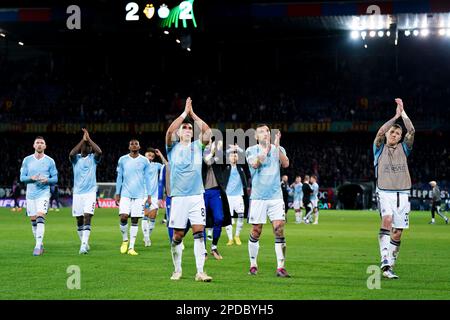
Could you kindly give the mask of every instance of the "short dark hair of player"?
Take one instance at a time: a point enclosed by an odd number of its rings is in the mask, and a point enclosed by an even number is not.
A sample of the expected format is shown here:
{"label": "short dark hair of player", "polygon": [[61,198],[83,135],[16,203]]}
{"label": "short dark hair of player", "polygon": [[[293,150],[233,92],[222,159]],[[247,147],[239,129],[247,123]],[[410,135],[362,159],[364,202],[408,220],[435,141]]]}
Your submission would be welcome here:
{"label": "short dark hair of player", "polygon": [[396,123],[392,125],[391,128],[400,129],[402,131],[403,131],[402,127],[400,127],[402,126]]}
{"label": "short dark hair of player", "polygon": [[300,178],[302,177],[300,175],[296,175],[295,179]]}
{"label": "short dark hair of player", "polygon": [[315,175],[310,176],[315,179],[316,180],[317,180],[317,176]]}
{"label": "short dark hair of player", "polygon": [[309,180],[310,176],[309,175],[305,175],[304,178],[304,180]]}
{"label": "short dark hair of player", "polygon": [[145,152],[150,152],[156,154],[156,152],[154,148],[150,147],[146,149],[148,150]]}
{"label": "short dark hair of player", "polygon": [[185,118],[182,123],[181,126],[184,124],[190,124],[193,128],[193,123],[189,118]]}
{"label": "short dark hair of player", "polygon": [[130,139],[129,143],[133,142],[134,141],[138,142],[139,144],[139,140],[135,138],[131,138],[133,139]]}
{"label": "short dark hair of player", "polygon": [[34,140],[34,141],[38,140],[38,139],[46,141],[45,140],[42,136],[37,136]]}

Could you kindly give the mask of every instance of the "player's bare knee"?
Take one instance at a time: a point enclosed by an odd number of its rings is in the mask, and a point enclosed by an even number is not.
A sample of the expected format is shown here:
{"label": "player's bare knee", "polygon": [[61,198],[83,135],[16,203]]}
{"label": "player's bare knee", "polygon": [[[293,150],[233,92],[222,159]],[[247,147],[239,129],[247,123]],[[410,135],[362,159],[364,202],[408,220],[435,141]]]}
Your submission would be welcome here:
{"label": "player's bare knee", "polygon": [[[193,233],[202,232],[204,231],[204,226],[202,225],[193,225],[191,226],[192,230]],[[183,230],[184,232],[184,229]]]}
{"label": "player's bare knee", "polygon": [[92,216],[94,215],[87,213],[84,215],[84,223],[86,224],[90,224],[91,222]]}
{"label": "player's bare knee", "polygon": [[284,235],[284,223],[282,222],[275,222],[274,225],[274,230],[273,230],[276,237],[283,237]]}
{"label": "player's bare knee", "polygon": [[78,226],[82,226],[84,223],[84,217],[82,216],[77,216],[76,219],[77,220],[77,224]]}
{"label": "player's bare knee", "polygon": [[157,210],[154,210],[150,212],[148,216],[149,216],[150,219],[155,219],[157,215]]}
{"label": "player's bare knee", "polygon": [[261,234],[262,230],[262,225],[253,225],[253,227],[251,231],[251,235],[254,239],[258,240]]}
{"label": "player's bare knee", "polygon": [[172,236],[172,241],[177,244],[181,243],[184,237],[184,230],[182,229],[174,229],[173,238]]}
{"label": "player's bare knee", "polygon": [[391,234],[392,239],[396,241],[400,241],[403,229],[401,229],[393,228],[392,231],[392,236]]}
{"label": "player's bare knee", "polygon": [[391,230],[392,228],[392,217],[390,216],[384,216],[382,219],[382,228],[387,230]]}
{"label": "player's bare knee", "polygon": [[137,217],[132,217],[131,220],[132,225],[137,225],[139,220],[139,218]]}

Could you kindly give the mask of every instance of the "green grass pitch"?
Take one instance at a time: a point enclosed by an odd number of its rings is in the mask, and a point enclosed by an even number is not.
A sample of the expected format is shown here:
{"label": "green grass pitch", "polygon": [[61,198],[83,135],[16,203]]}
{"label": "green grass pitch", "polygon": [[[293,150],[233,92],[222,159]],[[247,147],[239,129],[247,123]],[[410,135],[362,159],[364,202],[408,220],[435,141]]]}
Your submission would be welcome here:
{"label": "green grass pitch", "polygon": [[[247,245],[249,225],[245,224],[242,234],[242,246],[226,247],[227,236],[224,229],[218,246],[224,259],[216,262],[210,254],[204,269],[214,278],[212,283],[198,283],[194,281],[195,269],[192,234],[186,236],[183,260],[183,278],[178,282],[171,281],[172,264],[166,227],[160,223],[164,212],[159,213],[156,227],[152,236],[153,247],[144,248],[140,228],[136,246],[139,256],[122,255],[119,251],[121,240],[117,211],[113,209],[97,209],[93,220],[90,244],[91,252],[87,255],[78,255],[79,241],[74,220],[69,209],[49,213],[47,217],[45,239],[45,255],[38,257],[31,256],[34,244],[30,223],[24,212],[15,213],[3,208],[0,212],[0,299],[177,299],[181,300],[214,299],[224,300],[231,299],[396,299],[450,299],[450,227],[438,218],[436,225],[427,225],[430,218],[428,212],[411,212],[411,230],[405,231],[396,270],[400,280],[381,280],[381,289],[368,290],[367,285],[367,267],[379,264],[378,233],[380,220],[377,211],[321,211],[320,225],[296,225],[291,210],[286,228],[287,250],[286,266],[292,277],[280,279],[275,276],[276,262],[274,248],[274,239],[270,224],[263,228],[258,261],[260,273],[256,276],[247,275],[249,264]],[[79,266],[81,271],[81,289],[69,290],[67,286],[67,268],[71,265]]]}

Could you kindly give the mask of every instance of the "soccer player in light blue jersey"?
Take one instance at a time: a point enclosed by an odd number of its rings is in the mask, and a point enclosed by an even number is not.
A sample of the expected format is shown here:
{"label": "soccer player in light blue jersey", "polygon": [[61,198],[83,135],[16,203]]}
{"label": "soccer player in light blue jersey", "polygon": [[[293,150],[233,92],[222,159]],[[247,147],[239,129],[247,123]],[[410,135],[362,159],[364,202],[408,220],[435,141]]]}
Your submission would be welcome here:
{"label": "soccer player in light blue jersey", "polygon": [[239,247],[242,243],[240,237],[240,233],[243,227],[245,210],[244,195],[247,189],[247,178],[243,166],[237,163],[239,158],[237,151],[229,154],[229,165],[227,165],[224,175],[227,182],[226,190],[230,211],[231,218],[236,212],[237,216],[236,229],[234,239],[233,236],[233,229],[232,224],[225,227],[229,240],[226,246],[230,246],[236,243]]}
{"label": "soccer player in light blue jersey", "polygon": [[303,192],[302,187],[303,185],[301,181],[301,176],[296,176],[295,181],[291,186],[293,190],[293,207],[295,211],[296,224],[300,224],[302,221],[302,213],[301,209],[303,206],[302,202],[303,196]]}
{"label": "soccer player in light blue jersey", "polygon": [[96,177],[96,169],[101,158],[102,152],[98,145],[92,141],[87,130],[83,128],[83,139],[73,148],[69,154],[69,159],[73,166],[74,180],[73,194],[72,215],[76,218],[77,224],[77,230],[81,243],[79,254],[87,254],[89,250],[89,240],[91,229],[91,221],[94,214],[96,203],[97,184]]}
{"label": "soccer player in light blue jersey", "polygon": [[26,184],[26,195],[27,215],[31,218],[32,229],[36,242],[33,252],[34,257],[42,255],[44,251],[43,242],[45,231],[45,219],[48,209],[50,194],[50,185],[56,184],[58,180],[58,174],[54,160],[45,154],[46,143],[43,137],[39,136],[34,141],[33,148],[35,149],[35,153],[24,158],[20,172],[20,181]]}
{"label": "soccer player in light blue jersey", "polygon": [[[115,199],[119,206],[120,226],[123,241],[120,250],[122,254],[127,253],[134,256],[138,255],[134,248],[138,229],[139,218],[144,217],[144,207],[147,202],[150,206],[153,201],[157,202],[157,199],[152,199],[151,172],[151,165],[147,158],[143,156],[139,153],[140,145],[138,140],[132,139],[129,143],[129,147],[130,153],[121,157],[118,162],[117,169],[116,192]],[[128,238],[128,217],[131,217],[130,242]]]}
{"label": "soccer player in light blue jersey", "polygon": [[314,219],[313,225],[314,224],[318,224],[319,216],[318,204],[319,196],[319,186],[317,182],[317,177],[316,175],[312,175],[311,178],[311,186],[313,191],[311,197],[311,201],[313,209]]}
{"label": "soccer player in light blue jersey", "polygon": [[153,161],[157,155],[161,159],[164,164],[167,164],[167,161],[159,150],[152,148],[148,148],[145,157],[150,161],[150,171],[151,191],[150,191],[152,199],[153,199],[151,204],[146,203],[144,211],[144,215],[141,226],[144,237],[144,243],[145,247],[151,246],[151,235],[153,230],[155,226],[156,217],[158,210],[158,201],[155,200],[158,199],[158,189],[159,175],[163,165],[161,163]]}
{"label": "soccer player in light blue jersey", "polygon": [[[169,222],[169,227],[174,229],[171,247],[171,251],[174,269],[171,280],[180,280],[182,276],[182,241],[185,234],[185,229],[189,220],[192,227],[194,242],[194,249],[197,271],[195,281],[209,282],[213,279],[204,272],[205,255],[204,228],[206,221],[205,205],[203,195],[204,191],[202,173],[203,150],[210,140],[211,131],[208,125],[195,114],[192,108],[192,100],[188,96],[184,112],[170,124],[166,134],[166,144],[169,166],[169,177],[171,197],[171,210]],[[193,125],[185,121],[188,114],[201,130],[200,139],[192,141],[193,136]]]}
{"label": "soccer player in light blue jersey", "polygon": [[284,148],[280,146],[281,133],[278,131],[273,144],[271,144],[270,131],[269,126],[262,124],[257,126],[255,136],[259,144],[247,148],[246,155],[252,179],[252,187],[250,199],[249,223],[253,225],[248,244],[250,260],[250,269],[249,274],[256,275],[258,270],[257,259],[259,248],[259,240],[263,226],[266,222],[268,217],[272,224],[275,237],[275,249],[277,260],[277,268],[276,275],[279,277],[290,277],[285,268],[285,254],[286,244],[284,235],[285,215],[284,204],[280,182],[280,165],[284,168],[289,167],[289,161]]}

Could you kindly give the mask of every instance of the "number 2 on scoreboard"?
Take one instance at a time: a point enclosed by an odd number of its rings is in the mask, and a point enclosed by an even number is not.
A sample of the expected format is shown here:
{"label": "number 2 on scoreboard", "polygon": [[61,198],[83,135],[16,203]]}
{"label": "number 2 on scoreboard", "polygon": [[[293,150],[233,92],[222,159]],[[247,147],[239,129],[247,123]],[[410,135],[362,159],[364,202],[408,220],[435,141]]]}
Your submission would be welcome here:
{"label": "number 2 on scoreboard", "polygon": [[192,3],[189,1],[184,1],[180,3],[179,7],[180,11],[179,18],[181,20],[192,19]]}
{"label": "number 2 on scoreboard", "polygon": [[131,2],[127,4],[125,9],[127,12],[126,17],[126,21],[138,21],[139,19],[139,15],[137,15],[139,8],[138,4],[134,2]]}

